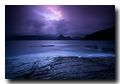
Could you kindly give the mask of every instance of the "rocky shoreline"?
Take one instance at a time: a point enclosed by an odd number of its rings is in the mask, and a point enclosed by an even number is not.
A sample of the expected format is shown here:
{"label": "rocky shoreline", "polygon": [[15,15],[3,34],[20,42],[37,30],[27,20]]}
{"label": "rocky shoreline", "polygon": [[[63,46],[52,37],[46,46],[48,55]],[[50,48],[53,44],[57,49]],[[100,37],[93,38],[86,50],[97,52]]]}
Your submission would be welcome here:
{"label": "rocky shoreline", "polygon": [[[37,60],[31,63],[32,62],[20,63],[19,65],[14,63],[15,64],[11,63],[15,60],[17,61],[19,59],[13,59],[13,61],[7,60],[6,58],[6,63],[5,70],[6,68],[5,78],[8,79],[115,79],[115,57],[110,56],[104,57],[74,57],[76,56],[63,57],[59,56],[61,57],[54,57],[52,61],[48,58],[41,62],[41,59],[37,59]],[[42,63],[46,61],[48,63]]]}

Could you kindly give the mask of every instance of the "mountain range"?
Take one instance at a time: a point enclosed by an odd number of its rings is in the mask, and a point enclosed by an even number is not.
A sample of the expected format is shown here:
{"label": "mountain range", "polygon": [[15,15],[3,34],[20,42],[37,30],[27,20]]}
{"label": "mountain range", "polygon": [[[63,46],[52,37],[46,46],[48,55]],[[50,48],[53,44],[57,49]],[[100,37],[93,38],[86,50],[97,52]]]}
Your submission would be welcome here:
{"label": "mountain range", "polygon": [[113,27],[99,31],[93,33],[89,35],[87,35],[83,38],[84,37],[75,36],[71,38],[70,36],[59,35],[59,36],[54,35],[50,34],[44,35],[23,35],[17,36],[13,38],[7,39],[6,37],[6,40],[115,40],[115,27]]}
{"label": "mountain range", "polygon": [[75,36],[71,38],[70,36],[64,37],[66,36],[60,35],[58,37],[54,35],[20,35],[22,36],[17,36],[13,38],[9,39],[5,39],[8,40],[82,40],[83,38],[84,37]]}
{"label": "mountain range", "polygon": [[70,36],[64,37],[66,36],[60,35],[55,39],[58,40],[82,40],[83,38],[84,37],[75,36],[71,38]]}

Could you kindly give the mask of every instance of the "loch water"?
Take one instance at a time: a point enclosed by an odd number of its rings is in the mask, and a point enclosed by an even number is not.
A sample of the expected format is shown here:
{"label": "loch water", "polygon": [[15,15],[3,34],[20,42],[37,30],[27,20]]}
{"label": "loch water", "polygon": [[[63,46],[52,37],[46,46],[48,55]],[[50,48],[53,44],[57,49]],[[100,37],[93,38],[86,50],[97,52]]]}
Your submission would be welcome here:
{"label": "loch water", "polygon": [[[115,42],[113,41],[86,41],[80,40],[82,41],[78,40],[27,40],[21,41],[17,40],[19,41],[5,41],[5,56],[6,58],[15,57],[33,56],[47,57],[51,57],[66,56],[78,56],[82,57],[97,56],[115,56],[115,52],[110,52],[102,51],[101,49],[104,47],[115,48],[115,44],[107,44],[105,43]],[[95,45],[99,48],[97,49],[92,49],[86,48],[84,47],[88,45]]]}

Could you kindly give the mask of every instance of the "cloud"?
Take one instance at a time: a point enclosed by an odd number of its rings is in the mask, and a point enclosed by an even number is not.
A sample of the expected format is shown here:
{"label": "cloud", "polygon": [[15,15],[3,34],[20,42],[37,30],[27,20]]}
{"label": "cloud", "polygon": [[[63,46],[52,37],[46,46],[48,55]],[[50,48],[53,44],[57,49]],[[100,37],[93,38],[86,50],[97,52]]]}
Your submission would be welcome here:
{"label": "cloud", "polygon": [[38,19],[30,19],[26,20],[26,21],[23,26],[29,29],[27,30],[30,31],[28,30],[33,31],[30,33],[34,32],[33,33],[38,35],[41,34],[42,27],[45,26],[45,23],[42,21]]}
{"label": "cloud", "polygon": [[113,5],[77,5],[73,6],[69,5],[61,5],[63,6],[59,6],[59,10],[63,11],[61,13],[64,19],[68,21],[69,21],[70,24],[72,29],[70,29],[71,34],[73,34],[74,31],[74,35],[76,31],[76,33],[77,35],[79,31],[79,34],[83,33],[85,34],[89,34],[94,32],[97,31],[107,28],[114,26],[115,26],[115,6]]}
{"label": "cloud", "polygon": [[36,6],[31,6],[33,7],[29,6],[24,6],[18,5],[16,6],[6,6],[5,21],[5,31],[7,36],[11,35],[9,34],[18,35],[23,35],[28,34],[28,35],[32,34],[36,35],[34,34],[40,34],[41,32],[42,27],[45,26],[45,17],[37,14],[34,12],[33,11],[34,8],[36,8]]}
{"label": "cloud", "polygon": [[61,34],[66,35],[77,35],[84,36],[100,30],[105,29],[110,27],[115,26],[115,6],[113,5],[13,5],[7,6],[5,6],[5,32],[6,36],[12,35],[34,35],[49,34],[53,34],[57,35]]}

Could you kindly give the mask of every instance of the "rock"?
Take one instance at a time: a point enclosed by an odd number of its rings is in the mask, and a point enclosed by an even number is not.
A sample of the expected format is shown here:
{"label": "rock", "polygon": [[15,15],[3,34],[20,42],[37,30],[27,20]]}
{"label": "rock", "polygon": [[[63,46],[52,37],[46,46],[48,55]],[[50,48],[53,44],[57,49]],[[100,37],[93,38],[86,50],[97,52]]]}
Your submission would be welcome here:
{"label": "rock", "polygon": [[36,46],[29,46],[32,47],[38,47]]}
{"label": "rock", "polygon": [[51,47],[55,45],[42,45],[40,46],[29,46],[32,47]]}
{"label": "rock", "polygon": [[113,48],[105,47],[101,49],[103,50],[101,51],[106,51],[115,52],[115,49]]}
{"label": "rock", "polygon": [[89,45],[84,48],[87,48],[98,49],[98,47],[94,45],[92,46]]}
{"label": "rock", "polygon": [[39,46],[42,47],[51,47],[55,45],[41,45],[43,46]]}
{"label": "rock", "polygon": [[[5,62],[9,62],[5,64],[5,78],[8,79],[115,79],[115,57],[110,56],[106,57],[81,57],[79,58],[74,56],[70,56],[68,57],[54,57],[52,61],[48,63],[47,61],[51,60],[49,59],[44,59],[46,60],[38,59],[37,57],[37,60],[32,62],[27,62],[27,60],[28,58],[24,59],[22,58],[24,57],[17,59],[5,59]],[[29,59],[32,59],[33,61],[33,58],[29,58]],[[21,62],[17,63],[15,63],[19,61]],[[24,62],[25,60],[26,62]],[[21,61],[22,60],[24,61]],[[44,62],[45,61],[47,62]],[[10,63],[11,62],[13,63]]]}
{"label": "rock", "polygon": [[47,69],[50,70],[51,69],[50,66],[47,66]]}
{"label": "rock", "polygon": [[73,39],[69,36],[66,37],[62,35],[60,35],[55,39],[58,40],[71,40]]}
{"label": "rock", "polygon": [[65,40],[66,38],[62,35],[58,35],[60,36],[56,39],[59,40]]}

